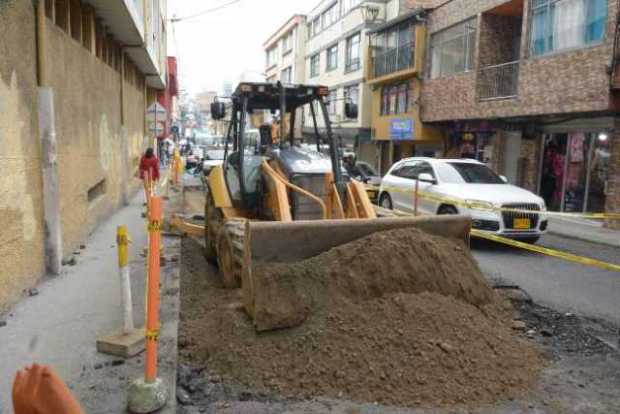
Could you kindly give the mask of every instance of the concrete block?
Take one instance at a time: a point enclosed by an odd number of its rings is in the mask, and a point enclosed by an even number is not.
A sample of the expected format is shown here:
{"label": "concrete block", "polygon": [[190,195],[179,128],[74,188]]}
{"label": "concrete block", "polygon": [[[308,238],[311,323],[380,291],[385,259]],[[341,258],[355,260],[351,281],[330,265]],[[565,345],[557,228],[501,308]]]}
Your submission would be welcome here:
{"label": "concrete block", "polygon": [[96,342],[97,351],[103,353],[117,356],[127,358],[134,356],[144,351],[145,347],[145,336],[144,329],[136,329],[129,334],[118,334],[100,338]]}

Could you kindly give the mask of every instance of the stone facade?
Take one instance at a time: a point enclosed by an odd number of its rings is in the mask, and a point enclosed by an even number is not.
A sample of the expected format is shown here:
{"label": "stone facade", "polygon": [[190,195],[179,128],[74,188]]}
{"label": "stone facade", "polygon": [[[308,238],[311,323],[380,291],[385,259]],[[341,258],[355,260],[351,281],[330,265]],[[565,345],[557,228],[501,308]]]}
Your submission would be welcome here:
{"label": "stone facade", "polygon": [[[606,201],[606,212],[620,213],[620,118],[615,120],[616,127],[612,139],[609,176],[608,189]],[[620,220],[608,220],[607,223],[609,227],[620,230]]]}
{"label": "stone facade", "polygon": [[[141,154],[147,144],[145,110],[148,103],[156,100],[156,91],[147,87],[145,78],[129,58],[125,59],[124,77],[118,45],[115,49],[110,37],[104,50],[100,36],[92,49],[80,40],[81,30],[67,30],[64,20],[60,25],[45,17],[45,86],[53,91],[56,134],[61,230],[64,256],[70,255],[104,217],[110,214],[126,200],[129,192],[139,188],[139,182],[133,178]],[[41,140],[39,132],[37,33],[35,2],[24,0],[5,0],[0,3],[0,128],[0,227],[0,313],[15,303],[24,290],[34,286],[45,272],[45,237]]]}
{"label": "stone facade", "polygon": [[0,78],[0,229],[0,312],[25,289],[33,286],[44,269],[44,264],[41,157],[38,141],[36,49],[33,2],[20,0],[0,1]]}
{"label": "stone facade", "polygon": [[[617,10],[615,1],[609,0],[608,22],[606,36],[602,43],[575,50],[534,57],[529,56],[529,24],[527,18],[530,1],[525,0],[522,16],[518,92],[517,98],[497,101],[479,101],[476,87],[479,79],[479,70],[485,66],[510,60],[507,52],[512,45],[507,36],[516,34],[515,18],[508,18],[484,13],[497,6],[506,3],[506,0],[456,0],[433,11],[429,16],[428,29],[430,35],[474,16],[478,16],[475,62],[473,71],[430,80],[427,72],[422,97],[422,117],[425,122],[433,122],[460,119],[481,119],[530,116],[613,110],[609,89],[608,67],[611,60]],[[505,23],[512,20],[512,25]]]}

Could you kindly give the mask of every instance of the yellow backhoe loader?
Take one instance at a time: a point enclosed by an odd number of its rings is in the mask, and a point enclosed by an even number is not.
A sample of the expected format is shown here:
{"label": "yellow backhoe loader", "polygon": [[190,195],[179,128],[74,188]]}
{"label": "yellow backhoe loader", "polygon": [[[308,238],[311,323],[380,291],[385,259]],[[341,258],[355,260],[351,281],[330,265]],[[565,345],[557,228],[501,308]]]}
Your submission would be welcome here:
{"label": "yellow backhoe loader", "polygon": [[[205,238],[207,259],[218,265],[226,288],[242,287],[244,308],[251,318],[256,318],[255,299],[255,277],[260,277],[252,271],[258,262],[292,262],[307,259],[337,246],[376,232],[405,227],[418,227],[429,233],[468,241],[471,219],[461,216],[378,218],[366,192],[364,185],[348,177],[342,165],[342,153],[337,139],[333,134],[325,99],[330,92],[325,86],[291,85],[264,83],[241,83],[232,96],[232,113],[228,114],[222,101],[211,104],[211,117],[219,120],[230,117],[223,165],[213,168],[208,177]],[[245,138],[249,115],[258,111],[264,111],[279,115],[277,140],[271,124],[260,126],[260,142]],[[312,122],[315,139],[309,143],[295,138],[296,118],[304,107],[308,109],[308,117]],[[346,101],[345,110],[347,117],[357,118],[357,105]],[[319,110],[322,116],[322,126],[318,120]]]}

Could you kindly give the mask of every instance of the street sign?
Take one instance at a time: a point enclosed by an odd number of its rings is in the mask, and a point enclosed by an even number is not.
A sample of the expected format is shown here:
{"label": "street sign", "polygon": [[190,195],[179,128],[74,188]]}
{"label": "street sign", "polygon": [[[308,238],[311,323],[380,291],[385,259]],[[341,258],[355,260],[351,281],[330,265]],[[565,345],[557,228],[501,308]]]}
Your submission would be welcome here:
{"label": "street sign", "polygon": [[394,140],[413,140],[414,125],[414,121],[411,119],[392,119],[390,125],[390,138]]}
{"label": "street sign", "polygon": [[148,107],[147,112],[147,121],[152,122],[165,120],[167,117],[167,109],[157,102]]}
{"label": "street sign", "polygon": [[164,122],[162,118],[162,121],[154,122],[149,122],[149,132],[155,134],[160,135],[164,133],[165,131],[165,120]]}

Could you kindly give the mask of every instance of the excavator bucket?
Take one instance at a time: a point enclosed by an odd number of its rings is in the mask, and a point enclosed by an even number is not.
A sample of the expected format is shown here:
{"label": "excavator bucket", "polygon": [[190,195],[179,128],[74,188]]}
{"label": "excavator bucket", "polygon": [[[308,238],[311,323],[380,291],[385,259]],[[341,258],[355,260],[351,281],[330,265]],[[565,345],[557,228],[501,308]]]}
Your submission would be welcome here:
{"label": "excavator bucket", "polygon": [[414,227],[430,234],[458,239],[468,245],[471,222],[469,216],[448,216],[408,217],[373,219],[305,221],[287,222],[257,222],[246,220],[236,220],[227,222],[227,226],[236,228],[228,230],[237,233],[238,261],[241,265],[241,281],[244,307],[259,332],[296,326],[303,322],[302,312],[295,308],[297,304],[288,302],[278,295],[278,286],[267,286],[268,282],[261,280],[261,273],[255,269],[262,264],[298,262],[313,257],[336,247],[364,237],[376,232]]}

